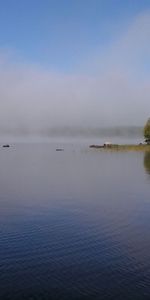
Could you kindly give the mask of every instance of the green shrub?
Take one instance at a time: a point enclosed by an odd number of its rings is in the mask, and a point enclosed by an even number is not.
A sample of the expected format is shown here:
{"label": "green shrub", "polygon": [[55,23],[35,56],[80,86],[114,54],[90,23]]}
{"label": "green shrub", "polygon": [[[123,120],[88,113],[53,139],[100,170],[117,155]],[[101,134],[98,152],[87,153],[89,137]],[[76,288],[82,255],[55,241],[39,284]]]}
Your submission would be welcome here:
{"label": "green shrub", "polygon": [[145,142],[149,144],[150,142],[150,117],[146,123],[145,127],[144,128],[144,132]]}

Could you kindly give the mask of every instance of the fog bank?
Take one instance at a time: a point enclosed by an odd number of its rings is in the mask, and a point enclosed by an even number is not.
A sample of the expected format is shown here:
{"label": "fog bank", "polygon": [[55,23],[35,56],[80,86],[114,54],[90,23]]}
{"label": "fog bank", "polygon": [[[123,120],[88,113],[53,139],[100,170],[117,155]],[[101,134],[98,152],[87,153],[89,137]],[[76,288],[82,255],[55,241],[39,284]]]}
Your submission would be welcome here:
{"label": "fog bank", "polygon": [[122,33],[119,38],[112,43],[111,47],[102,52],[97,49],[97,54],[90,57],[86,64],[81,65],[79,69],[72,72],[72,74],[61,73],[43,69],[41,66],[32,65],[28,63],[25,64],[17,62],[17,58],[6,54],[2,49],[0,53],[0,132],[21,132],[25,134],[36,131],[40,133],[59,128],[91,128],[111,127],[120,126],[143,126],[145,122],[150,115],[150,73],[149,69],[150,65],[149,59],[150,43],[150,12],[137,16]]}

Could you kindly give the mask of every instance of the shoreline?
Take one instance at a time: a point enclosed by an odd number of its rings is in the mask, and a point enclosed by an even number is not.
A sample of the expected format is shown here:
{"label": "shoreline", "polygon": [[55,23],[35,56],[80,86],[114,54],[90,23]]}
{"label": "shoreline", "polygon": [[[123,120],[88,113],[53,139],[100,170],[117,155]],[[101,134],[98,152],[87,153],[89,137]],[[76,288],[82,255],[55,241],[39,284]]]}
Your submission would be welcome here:
{"label": "shoreline", "polygon": [[150,145],[144,144],[137,144],[139,145],[131,144],[121,144],[123,145],[115,144],[112,144],[108,145],[90,145],[89,148],[102,150],[107,151],[150,151]]}

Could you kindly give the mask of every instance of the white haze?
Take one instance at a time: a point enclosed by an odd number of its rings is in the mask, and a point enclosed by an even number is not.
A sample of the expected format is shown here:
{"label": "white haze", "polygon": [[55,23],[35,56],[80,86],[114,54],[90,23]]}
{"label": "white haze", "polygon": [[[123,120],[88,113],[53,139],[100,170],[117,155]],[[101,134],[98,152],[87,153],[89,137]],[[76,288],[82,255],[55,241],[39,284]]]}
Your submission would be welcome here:
{"label": "white haze", "polygon": [[129,26],[122,34],[118,40],[102,53],[99,51],[96,56],[91,57],[84,66],[80,66],[80,70],[76,70],[74,74],[66,74],[45,70],[38,66],[23,64],[15,62],[4,55],[4,51],[1,51],[0,58],[0,129],[3,130],[11,128],[36,129],[67,126],[70,127],[89,127],[127,125],[142,125],[150,115],[150,61],[149,57],[150,51],[150,12],[137,16]]}

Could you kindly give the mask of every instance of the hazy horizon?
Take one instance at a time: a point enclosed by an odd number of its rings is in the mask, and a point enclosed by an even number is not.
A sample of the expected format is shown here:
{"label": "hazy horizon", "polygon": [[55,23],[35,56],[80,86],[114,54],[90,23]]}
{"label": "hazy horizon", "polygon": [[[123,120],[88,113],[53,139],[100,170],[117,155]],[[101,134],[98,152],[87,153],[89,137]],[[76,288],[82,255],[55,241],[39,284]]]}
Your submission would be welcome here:
{"label": "hazy horizon", "polygon": [[136,1],[136,4],[129,1],[106,1],[104,5],[103,1],[58,1],[59,6],[45,0],[42,5],[39,1],[31,3],[27,0],[22,7],[17,0],[14,5],[9,1],[9,5],[3,3],[0,13],[0,31],[1,35],[0,56],[0,129],[5,131],[15,129],[27,131],[34,131],[38,128],[77,127],[85,128],[125,126],[143,126],[150,115],[150,62],[149,58],[150,42],[150,3],[146,1]]}
{"label": "hazy horizon", "polygon": [[40,128],[36,128],[33,130],[28,129],[30,128],[17,127],[19,128],[0,128],[0,137],[5,136],[15,137],[19,136],[26,137],[32,137],[36,136],[43,137],[72,137],[70,138],[79,137],[109,137],[107,136],[114,137],[141,137],[142,139],[143,133],[143,127],[141,126],[126,126],[104,127],[71,127],[67,126],[66,127],[62,127]]}

